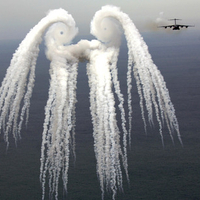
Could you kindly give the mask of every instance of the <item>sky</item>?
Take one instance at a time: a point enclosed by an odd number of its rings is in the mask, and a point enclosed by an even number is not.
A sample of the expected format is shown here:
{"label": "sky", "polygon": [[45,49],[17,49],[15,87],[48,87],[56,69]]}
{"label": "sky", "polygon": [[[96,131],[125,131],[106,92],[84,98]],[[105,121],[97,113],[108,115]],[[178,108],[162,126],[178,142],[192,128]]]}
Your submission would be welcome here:
{"label": "sky", "polygon": [[152,26],[156,19],[161,18],[166,20],[170,18],[179,18],[183,19],[181,23],[190,24],[195,24],[195,30],[200,31],[200,13],[199,15],[200,1],[198,0],[127,0],[41,0],[2,0],[0,3],[0,40],[15,39],[23,39],[30,29],[38,23],[46,14],[48,10],[53,9],[62,8],[68,11],[74,18],[79,29],[79,35],[86,35],[90,33],[90,23],[96,11],[98,11],[103,6],[108,4],[113,5],[120,7],[123,12],[129,15],[132,20],[140,32],[148,31],[152,31]]}

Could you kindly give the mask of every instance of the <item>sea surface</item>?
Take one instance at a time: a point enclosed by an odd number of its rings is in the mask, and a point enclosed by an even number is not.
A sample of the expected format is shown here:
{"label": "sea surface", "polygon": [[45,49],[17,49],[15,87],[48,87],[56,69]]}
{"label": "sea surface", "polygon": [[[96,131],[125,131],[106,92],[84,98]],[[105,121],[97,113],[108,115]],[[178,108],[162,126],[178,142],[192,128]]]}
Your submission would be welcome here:
{"label": "sea surface", "polygon": [[[200,199],[200,33],[197,31],[188,31],[165,33],[165,31],[142,33],[142,35],[149,48],[149,51],[155,64],[161,72],[166,82],[172,102],[174,105],[179,123],[183,144],[183,148],[176,137],[174,146],[169,136],[167,129],[164,129],[164,139],[165,145],[163,148],[160,137],[157,124],[153,127],[148,126],[147,133],[145,133],[141,116],[137,91],[134,79],[132,93],[133,119],[132,142],[131,146],[128,150],[128,165],[130,180],[130,184],[124,177],[124,192],[117,195],[116,199],[121,200],[158,200],[196,200]],[[10,136],[10,147],[6,151],[6,145],[3,139],[3,134],[0,135],[0,200],[20,200],[24,199],[33,200],[37,200],[41,199],[41,185],[39,180],[40,166],[40,153],[44,115],[44,109],[48,97],[49,79],[49,62],[46,58],[44,52],[44,46],[42,43],[40,47],[41,50],[37,61],[35,85],[31,102],[29,123],[27,127],[24,126],[21,133],[22,139],[15,145],[11,134]],[[101,200],[101,193],[96,171],[96,163],[93,146],[92,125],[89,107],[89,91],[88,80],[86,72],[86,62],[79,64],[78,74],[76,116],[77,117],[76,130],[76,160],[70,159],[68,190],[67,197],[63,192],[62,183],[59,188],[59,199],[78,200],[86,200],[90,199]],[[20,41],[0,41],[0,83],[3,79],[13,54],[17,48]],[[118,63],[119,75],[122,93],[126,96],[127,47],[124,38],[123,40]],[[105,200],[111,200],[111,196],[108,191],[105,196]],[[81,38],[88,38],[88,36],[82,36],[74,41],[76,42]],[[49,199],[48,192],[45,199]],[[125,100],[125,107],[128,105]]]}

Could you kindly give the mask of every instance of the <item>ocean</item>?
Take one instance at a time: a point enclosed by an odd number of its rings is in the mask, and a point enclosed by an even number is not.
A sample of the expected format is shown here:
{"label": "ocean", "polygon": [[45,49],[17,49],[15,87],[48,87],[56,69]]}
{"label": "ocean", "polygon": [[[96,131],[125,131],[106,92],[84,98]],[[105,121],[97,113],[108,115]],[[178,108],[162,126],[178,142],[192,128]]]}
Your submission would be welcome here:
{"label": "ocean", "polygon": [[[133,117],[132,143],[130,148],[128,148],[128,167],[130,179],[129,185],[125,177],[123,181],[124,187],[124,192],[117,195],[116,199],[121,200],[139,199],[150,200],[192,200],[200,199],[200,88],[200,34],[196,31],[191,32],[189,30],[181,32],[169,33],[165,31],[142,33],[142,35],[149,48],[149,51],[155,64],[161,72],[166,82],[172,102],[174,105],[180,128],[183,144],[183,148],[175,136],[175,144],[173,144],[168,133],[167,129],[164,129],[164,139],[165,145],[163,148],[157,124],[153,127],[148,126],[147,130],[147,134],[145,133],[139,105],[139,99],[134,79],[132,95]],[[41,50],[37,61],[35,85],[31,100],[30,115],[29,122],[27,127],[23,126],[21,134],[22,138],[16,146],[10,134],[10,147],[6,151],[6,145],[3,139],[3,134],[0,135],[0,200],[20,200],[24,199],[33,200],[41,199],[42,194],[41,185],[39,180],[40,166],[40,153],[44,115],[44,109],[48,97],[49,79],[49,62],[46,58],[44,52],[44,46],[40,45]],[[77,119],[76,128],[76,160],[70,159],[68,190],[67,195],[63,194],[62,182],[59,188],[59,199],[78,200],[97,199],[101,200],[101,193],[96,171],[96,163],[93,145],[92,126],[91,117],[89,107],[89,92],[88,79],[86,73],[86,62],[80,63],[78,71],[77,94],[76,115]],[[13,54],[20,41],[0,41],[0,81],[2,81]],[[127,48],[125,41],[123,40],[118,63],[119,75],[122,93],[126,96]],[[106,200],[112,199],[109,190],[105,197]],[[48,192],[45,199],[49,199]]]}

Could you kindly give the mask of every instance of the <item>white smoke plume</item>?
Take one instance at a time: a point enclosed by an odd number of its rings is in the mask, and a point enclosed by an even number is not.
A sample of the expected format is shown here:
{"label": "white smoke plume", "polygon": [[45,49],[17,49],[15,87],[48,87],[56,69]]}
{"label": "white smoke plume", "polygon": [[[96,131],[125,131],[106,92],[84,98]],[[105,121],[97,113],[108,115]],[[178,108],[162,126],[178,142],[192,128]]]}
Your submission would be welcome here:
{"label": "white smoke plume", "polygon": [[58,185],[60,176],[62,176],[64,191],[67,192],[68,174],[70,149],[75,157],[75,124],[76,120],[75,113],[76,96],[77,74],[78,62],[82,60],[87,59],[90,52],[90,42],[86,40],[82,40],[75,45],[69,45],[71,41],[77,33],[77,29],[74,22],[68,26],[63,23],[56,23],[51,26],[45,35],[46,53],[47,58],[51,61],[50,68],[50,81],[49,96],[45,110],[45,115],[41,152],[41,158],[40,177],[43,192],[42,199],[45,199],[45,193],[46,177],[49,176],[49,193],[52,198],[54,194],[55,199],[58,199]]}
{"label": "white smoke plume", "polygon": [[[32,92],[34,86],[36,61],[38,56],[39,50],[39,45],[42,40],[42,36],[46,29],[52,24],[56,22],[62,22],[69,25],[69,26],[73,26],[74,21],[70,21],[71,16],[63,9],[51,10],[46,17],[45,17],[34,27],[30,31],[25,38],[21,43],[16,51],[13,55],[11,62],[1,86],[0,91],[0,128],[4,133],[4,138],[8,146],[9,144],[8,135],[11,130],[16,142],[20,137],[20,133],[22,124],[24,119],[24,115],[26,114],[26,121],[28,121],[29,110],[30,104],[30,100]],[[20,105],[22,100],[24,101],[22,108],[20,112]],[[20,116],[20,122],[18,120]]]}
{"label": "white smoke plume", "polygon": [[[145,109],[147,110],[149,123],[153,125],[153,111],[155,111],[155,115],[159,126],[159,131],[163,146],[164,142],[162,127],[164,122],[166,123],[173,142],[173,132],[176,132],[180,142],[182,143],[179,131],[178,123],[175,115],[175,111],[170,99],[168,90],[167,90],[165,82],[160,72],[154,64],[148,51],[148,48],[135,26],[129,17],[118,8],[113,6],[104,6],[101,10],[97,11],[91,23],[91,32],[102,44],[101,48],[92,52],[90,55],[90,63],[88,66],[88,72],[90,87],[91,88],[90,95],[91,108],[94,130],[94,144],[97,162],[97,170],[102,192],[102,200],[103,198],[105,189],[113,191],[112,192],[114,200],[118,188],[122,191],[122,173],[120,163],[120,156],[122,156],[123,165],[126,172],[128,167],[126,150],[127,144],[127,133],[125,125],[125,115],[123,107],[123,97],[119,89],[119,83],[117,79],[117,70],[116,66],[118,55],[119,37],[121,31],[116,31],[123,29],[127,41],[128,49],[128,70],[127,75],[129,116],[129,137],[131,132],[132,111],[131,102],[131,75],[133,70],[140,98],[140,103],[142,118],[144,122],[145,131],[146,129]],[[123,152],[120,143],[120,133],[116,123],[115,102],[112,92],[112,80],[115,87],[115,90],[121,102],[122,125],[124,134],[123,143]],[[113,68],[115,72],[115,78],[113,75]],[[115,37],[112,35],[117,33]]]}
{"label": "white smoke plume", "polygon": [[60,176],[62,173],[63,185],[66,192],[67,190],[69,159],[70,145],[72,145],[72,149],[74,149],[74,140],[75,114],[76,92],[77,75],[78,59],[71,55],[70,52],[65,50],[66,46],[74,37],[77,33],[75,26],[66,26],[66,24],[60,23],[56,23],[51,26],[45,36],[45,43],[47,48],[46,55],[51,61],[50,68],[50,81],[49,96],[45,110],[45,116],[42,142],[41,153],[41,158],[40,179],[42,183],[43,195],[43,200],[45,195],[45,187],[47,172],[49,177],[49,192],[52,197],[55,193],[55,199],[58,199],[58,185]]}
{"label": "white smoke plume", "polygon": [[[128,15],[124,13],[118,8],[114,6],[104,6],[101,10],[97,11],[91,23],[91,32],[98,40],[87,41],[83,40],[74,45],[69,45],[78,32],[73,17],[64,10],[60,9],[50,11],[27,35],[21,43],[13,56],[0,90],[0,128],[3,133],[8,147],[9,143],[8,137],[11,130],[16,142],[20,137],[20,133],[25,114],[27,123],[28,121],[30,102],[35,79],[35,69],[39,48],[43,33],[49,28],[45,35],[46,53],[47,58],[51,61],[50,66],[50,83],[49,94],[45,110],[45,117],[43,127],[41,154],[40,180],[42,185],[42,199],[45,199],[46,181],[48,176],[48,182],[50,198],[58,199],[58,188],[60,177],[62,177],[63,185],[65,192],[67,191],[69,162],[70,149],[75,157],[75,115],[77,72],[78,63],[83,60],[88,60],[87,68],[90,90],[90,104],[93,126],[94,147],[97,163],[97,173],[100,183],[103,200],[105,191],[111,191],[113,200],[115,199],[118,189],[123,191],[123,184],[122,169],[123,167],[128,181],[127,142],[131,143],[131,134],[132,112],[131,102],[132,74],[134,74],[140,99],[141,112],[144,123],[145,131],[147,126],[145,114],[147,110],[148,122],[153,125],[153,117],[155,114],[159,127],[159,132],[164,146],[163,125],[165,121],[173,142],[173,131],[177,134],[180,143],[182,143],[174,108],[171,102],[168,90],[165,82],[160,72],[152,60],[146,44]],[[127,132],[124,104],[124,98],[121,92],[118,77],[117,63],[121,38],[123,31],[127,41],[128,51],[128,61],[127,80],[129,129]],[[121,114],[121,123],[118,123],[116,116],[115,94],[119,101],[118,107]],[[120,128],[117,124],[121,124]],[[23,100],[22,109],[21,104]]]}
{"label": "white smoke plume", "polygon": [[157,31],[160,29],[157,27],[162,26],[164,26],[168,24],[168,23],[164,16],[164,12],[161,11],[158,16],[159,17],[157,17],[153,19],[149,19],[147,22],[146,20],[145,27],[146,28],[149,30],[153,31]]}
{"label": "white smoke plume", "polygon": [[[64,50],[65,45],[69,44],[79,30],[75,26],[75,22],[71,15],[69,15],[64,9],[57,9],[49,12],[47,16],[42,19],[27,35],[21,43],[13,56],[0,90],[0,109],[1,113],[0,118],[0,128],[3,129],[5,141],[9,146],[8,135],[11,129],[16,142],[20,137],[20,133],[25,114],[26,112],[26,121],[28,121],[28,117],[31,97],[35,79],[35,68],[39,50],[39,45],[42,40],[42,35],[49,26],[52,25],[45,37],[47,49],[46,54],[51,61],[50,70],[51,81],[50,79],[49,98],[45,110],[45,115],[43,137],[41,151],[41,162],[40,177],[42,185],[43,194],[42,198],[44,199],[45,193],[45,182],[48,171],[50,193],[52,197],[54,193],[57,200],[58,190],[58,180],[61,172],[63,179],[63,183],[65,190],[67,186],[69,158],[70,141],[72,144],[72,149],[74,149],[74,131],[75,123],[76,83],[78,59],[73,56],[69,50]],[[23,106],[20,112],[20,106],[22,99],[24,102]],[[20,115],[20,120],[18,119]]]}
{"label": "white smoke plume", "polygon": [[[113,198],[115,197],[117,186],[122,190],[122,174],[120,162],[120,157],[122,157],[124,167],[126,172],[128,178],[127,166],[126,143],[126,138],[124,140],[124,155],[120,143],[120,132],[117,124],[115,108],[115,102],[114,95],[112,91],[112,83],[114,82],[116,92],[120,97],[121,102],[119,106],[124,115],[123,104],[123,97],[120,92],[118,85],[116,70],[116,65],[115,60],[118,54],[118,50],[112,47],[106,48],[102,43],[98,49],[91,52],[90,57],[90,62],[87,67],[87,71],[89,79],[90,93],[91,112],[93,125],[94,148],[97,161],[97,172],[101,187],[102,193],[102,200],[104,195],[104,188],[110,189],[113,193]],[[125,126],[125,117],[126,116],[122,115],[122,125],[125,136],[126,137],[127,133]]]}
{"label": "white smoke plume", "polygon": [[[90,55],[89,63],[87,69],[89,79],[91,111],[94,130],[93,134],[94,138],[94,146],[97,163],[97,172],[102,192],[102,200],[104,196],[105,189],[112,191],[112,195],[114,200],[118,187],[121,191],[123,190],[122,183],[122,173],[120,156],[124,167],[127,178],[128,180],[127,147],[127,137],[128,133],[126,127],[125,112],[123,107],[124,99],[120,90],[120,86],[118,78],[117,61],[118,60],[119,48],[121,40],[121,35],[122,31],[121,26],[117,20],[110,15],[110,13],[105,13],[99,10],[95,15],[91,23],[91,32],[101,43],[96,50],[93,50]],[[123,148],[121,145],[120,131],[117,124],[115,106],[115,99],[112,90],[112,85],[114,88],[120,103],[118,106],[121,112],[121,124],[123,131]]]}

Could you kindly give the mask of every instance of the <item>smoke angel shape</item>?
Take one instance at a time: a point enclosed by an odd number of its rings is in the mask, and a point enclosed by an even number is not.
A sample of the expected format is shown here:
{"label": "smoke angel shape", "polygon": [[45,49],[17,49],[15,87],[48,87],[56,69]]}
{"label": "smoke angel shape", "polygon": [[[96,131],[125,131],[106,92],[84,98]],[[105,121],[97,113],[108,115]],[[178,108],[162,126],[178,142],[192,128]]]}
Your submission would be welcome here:
{"label": "smoke angel shape", "polygon": [[[131,125],[132,119],[131,94],[132,72],[135,78],[140,99],[141,112],[144,123],[145,131],[146,127],[145,109],[147,113],[149,123],[153,125],[153,119],[154,111],[159,127],[159,132],[164,146],[164,140],[162,130],[164,121],[166,124],[173,142],[173,132],[175,131],[181,143],[178,123],[175,115],[175,111],[170,99],[168,90],[161,74],[152,60],[146,45],[135,26],[129,17],[118,8],[113,6],[104,6],[101,10],[97,11],[91,23],[91,33],[99,40],[88,41],[83,39],[75,45],[70,45],[70,41],[74,38],[78,31],[75,25],[74,19],[65,10],[61,9],[50,11],[27,35],[21,43],[13,56],[0,90],[0,128],[4,133],[4,137],[8,147],[9,143],[8,136],[11,131],[16,142],[20,137],[20,133],[25,114],[27,123],[28,121],[30,103],[35,77],[35,67],[42,35],[48,27],[50,27],[45,35],[46,53],[47,58],[51,61],[50,66],[50,82],[49,95],[45,109],[45,115],[42,138],[41,155],[40,180],[42,185],[42,199],[45,199],[46,178],[49,177],[49,190],[50,198],[58,199],[58,187],[60,176],[62,176],[64,190],[67,191],[69,160],[70,149],[74,154],[74,139],[77,72],[78,62],[85,59],[89,61],[87,65],[87,71],[90,89],[90,105],[93,127],[94,147],[97,163],[97,173],[100,183],[102,194],[102,200],[106,190],[112,193],[112,199],[115,199],[116,195],[118,189],[123,191],[122,165],[128,181],[127,143],[131,141]],[[120,84],[118,79],[117,62],[119,53],[120,39],[123,31],[127,41],[128,51],[128,58],[127,81],[129,130],[127,131],[126,120],[124,106],[124,98],[120,90]],[[120,112],[121,120],[120,127],[117,121],[115,99],[115,95],[118,99],[119,103],[118,107]],[[20,107],[23,99],[22,109]]]}

